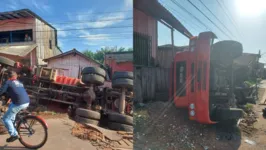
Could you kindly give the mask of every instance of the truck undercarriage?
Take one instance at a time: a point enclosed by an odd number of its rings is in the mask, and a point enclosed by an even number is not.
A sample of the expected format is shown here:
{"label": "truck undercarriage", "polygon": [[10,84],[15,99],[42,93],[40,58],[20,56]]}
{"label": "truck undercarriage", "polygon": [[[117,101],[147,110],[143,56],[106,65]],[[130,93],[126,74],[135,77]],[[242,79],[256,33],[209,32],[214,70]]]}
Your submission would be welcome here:
{"label": "truck undercarriage", "polygon": [[[31,101],[31,105],[37,106],[41,104],[46,106],[50,103],[58,103],[62,105],[66,108],[68,108],[68,112],[71,117],[75,118],[76,121],[82,123],[90,123],[98,125],[102,125],[102,122],[107,124],[103,124],[103,125],[115,130],[120,130],[133,131],[132,102],[133,72],[116,72],[112,81],[106,81],[106,71],[103,69],[95,67],[90,67],[84,68],[80,79],[57,75],[57,70],[55,69],[42,67],[36,69],[36,72],[30,71],[25,71],[27,67],[18,67],[14,61],[0,57],[1,68],[7,68],[5,69],[16,71],[19,75],[18,79],[22,82],[30,97]],[[0,72],[1,86],[7,79],[5,72]],[[1,101],[5,102],[9,98],[3,95]],[[119,124],[113,125],[114,121]],[[105,119],[110,121],[101,121]],[[125,122],[125,118],[128,120]]]}

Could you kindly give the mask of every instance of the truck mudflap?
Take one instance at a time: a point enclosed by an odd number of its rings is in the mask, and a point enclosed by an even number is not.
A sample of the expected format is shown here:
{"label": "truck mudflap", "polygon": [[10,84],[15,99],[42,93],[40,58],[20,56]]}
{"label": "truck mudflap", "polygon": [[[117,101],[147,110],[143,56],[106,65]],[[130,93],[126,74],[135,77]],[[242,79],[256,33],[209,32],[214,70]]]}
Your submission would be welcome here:
{"label": "truck mudflap", "polygon": [[211,115],[211,118],[213,121],[220,122],[228,120],[240,119],[241,118],[244,116],[244,113],[242,109],[234,108],[218,108],[214,110]]}

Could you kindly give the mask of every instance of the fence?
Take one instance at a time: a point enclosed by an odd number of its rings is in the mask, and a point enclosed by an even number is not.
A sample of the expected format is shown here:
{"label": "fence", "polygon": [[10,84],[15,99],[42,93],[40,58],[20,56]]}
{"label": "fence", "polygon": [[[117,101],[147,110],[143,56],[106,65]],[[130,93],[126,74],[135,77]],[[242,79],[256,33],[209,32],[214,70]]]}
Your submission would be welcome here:
{"label": "fence", "polygon": [[165,101],[168,99],[169,79],[169,74],[170,70],[166,68],[152,67],[143,67],[139,68],[135,67],[134,70],[134,77],[135,75],[134,84],[134,89],[135,99],[137,102],[152,101],[160,100]]}

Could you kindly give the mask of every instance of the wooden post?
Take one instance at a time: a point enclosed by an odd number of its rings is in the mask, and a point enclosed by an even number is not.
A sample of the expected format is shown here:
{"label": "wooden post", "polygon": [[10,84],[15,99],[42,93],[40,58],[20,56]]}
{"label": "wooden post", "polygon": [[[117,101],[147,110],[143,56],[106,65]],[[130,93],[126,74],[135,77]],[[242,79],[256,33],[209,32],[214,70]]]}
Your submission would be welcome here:
{"label": "wooden post", "polygon": [[174,58],[175,53],[174,55],[174,30],[175,29],[171,28],[171,37],[172,51],[172,55]]}
{"label": "wooden post", "polygon": [[119,112],[120,114],[124,114],[125,110],[125,100],[126,96],[125,95],[126,91],[124,87],[123,86],[121,93],[120,99]]}

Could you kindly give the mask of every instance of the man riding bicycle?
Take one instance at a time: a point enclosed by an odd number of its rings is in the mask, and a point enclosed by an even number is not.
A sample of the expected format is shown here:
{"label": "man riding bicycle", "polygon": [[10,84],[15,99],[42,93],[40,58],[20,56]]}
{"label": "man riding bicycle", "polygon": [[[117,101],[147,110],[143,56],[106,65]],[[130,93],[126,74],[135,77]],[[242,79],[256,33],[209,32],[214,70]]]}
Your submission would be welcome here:
{"label": "man riding bicycle", "polygon": [[17,80],[17,73],[13,71],[7,71],[8,79],[5,83],[1,88],[0,91],[0,95],[1,95],[5,93],[11,98],[8,100],[8,104],[9,103],[11,99],[11,102],[7,111],[4,115],[3,117],[3,121],[7,129],[10,136],[7,140],[6,138],[6,142],[12,142],[18,139],[19,138],[18,133],[15,128],[13,123],[18,112],[23,109],[27,108],[29,105],[30,100],[28,95],[22,83]]}

